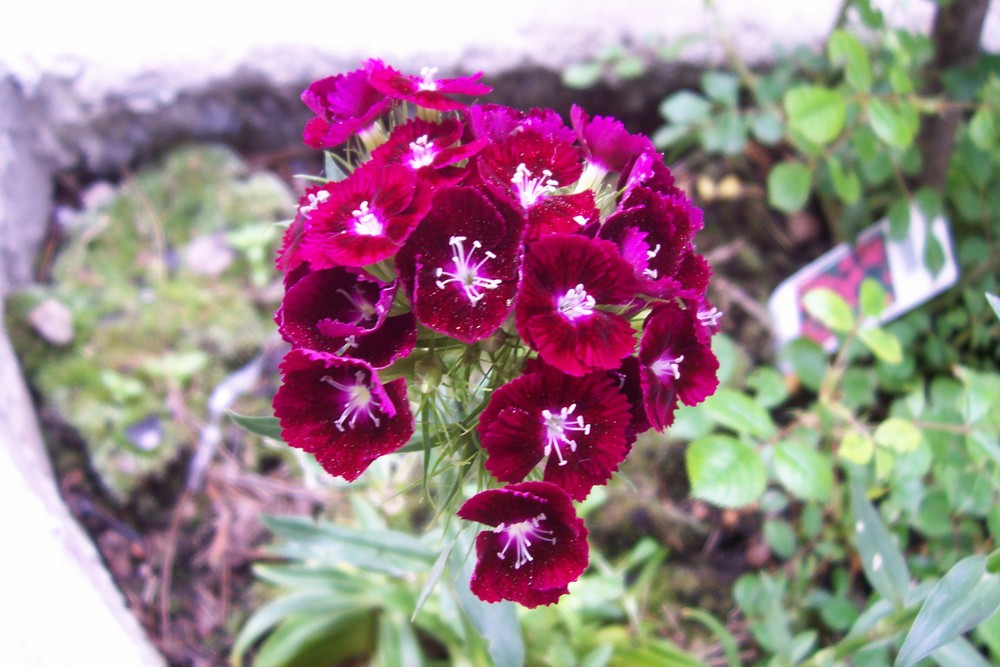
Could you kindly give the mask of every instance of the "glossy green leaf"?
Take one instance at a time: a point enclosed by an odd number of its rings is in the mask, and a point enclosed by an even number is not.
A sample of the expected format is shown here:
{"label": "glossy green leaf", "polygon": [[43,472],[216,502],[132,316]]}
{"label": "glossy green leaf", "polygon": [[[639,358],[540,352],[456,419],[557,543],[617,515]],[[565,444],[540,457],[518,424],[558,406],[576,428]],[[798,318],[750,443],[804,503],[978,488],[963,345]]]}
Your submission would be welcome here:
{"label": "glossy green leaf", "polygon": [[885,525],[878,512],[866,497],[864,486],[856,479],[851,481],[851,505],[855,520],[855,541],[866,578],[871,586],[880,594],[892,602],[895,607],[902,608],[905,602],[909,588],[910,576],[905,560],[896,541]]}
{"label": "glossy green leaf", "polygon": [[891,333],[879,327],[872,326],[863,328],[858,333],[858,339],[881,361],[888,364],[899,364],[903,358],[903,351],[899,340]]}
{"label": "glossy green leaf", "polygon": [[784,108],[788,119],[789,127],[809,140],[818,144],[826,144],[836,138],[843,129],[846,117],[847,106],[844,95],[837,91],[819,86],[807,85],[795,87],[787,91],[784,98]]}
{"label": "glossy green leaf", "polygon": [[966,557],[954,565],[934,587],[924,602],[905,639],[895,662],[896,667],[908,667],[971,629],[1000,609],[1000,575],[989,573],[986,568],[987,558],[981,555]]}
{"label": "glossy green leaf", "polygon": [[811,290],[804,295],[802,301],[803,306],[808,313],[819,321],[825,326],[835,332],[846,333],[852,330],[855,324],[854,316],[851,308],[844,298],[830,288],[817,288]]}
{"label": "glossy green leaf", "polygon": [[800,210],[804,207],[809,195],[812,179],[812,171],[805,165],[799,162],[787,161],[776,166],[768,173],[767,182],[768,201],[771,206],[786,213],[792,213]]}
{"label": "glossy green leaf", "polygon": [[236,424],[248,432],[282,442],[281,429],[278,418],[274,417],[256,416],[244,416],[230,411],[227,413]]}
{"label": "glossy green leaf", "polygon": [[844,66],[845,78],[850,86],[859,92],[865,93],[869,91],[872,85],[872,70],[867,51],[855,35],[842,29],[838,29],[833,32],[827,44],[827,55],[832,64]]}
{"label": "glossy green leaf", "polygon": [[916,450],[920,443],[922,437],[919,429],[910,421],[896,417],[890,417],[878,425],[874,433],[874,439],[877,444],[890,449],[901,454],[905,454]]}
{"label": "glossy green leaf", "polygon": [[686,452],[686,467],[691,486],[691,495],[722,507],[733,508],[746,506],[758,500],[764,491],[766,484],[766,474],[762,461],[753,447],[732,437],[721,435],[710,435],[691,443]]}
{"label": "glossy green leaf", "polygon": [[919,128],[919,119],[915,109],[908,105],[894,105],[881,99],[873,98],[869,100],[868,117],[872,129],[881,141],[895,148],[906,149],[912,144]]}
{"label": "glossy green leaf", "polygon": [[806,444],[790,440],[778,442],[774,449],[774,468],[776,477],[790,492],[800,499],[823,501],[829,497],[834,483],[833,466],[828,457]]}
{"label": "glossy green leaf", "polygon": [[776,432],[776,428],[768,412],[754,400],[747,395],[728,388],[722,388],[717,390],[715,394],[704,402],[700,408],[718,423],[739,433],[743,433],[762,438],[768,438]]}
{"label": "glossy green leaf", "polygon": [[682,90],[667,97],[661,104],[659,108],[661,115],[670,122],[677,124],[690,124],[706,118],[711,110],[711,103],[703,97],[690,91]]}

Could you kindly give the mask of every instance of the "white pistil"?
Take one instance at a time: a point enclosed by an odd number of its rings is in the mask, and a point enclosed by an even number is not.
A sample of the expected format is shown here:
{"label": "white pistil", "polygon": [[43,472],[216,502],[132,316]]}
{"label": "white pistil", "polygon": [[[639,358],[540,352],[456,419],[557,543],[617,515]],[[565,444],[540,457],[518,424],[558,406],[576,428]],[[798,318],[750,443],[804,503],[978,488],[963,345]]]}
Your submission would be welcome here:
{"label": "white pistil", "polygon": [[383,233],[384,226],[377,216],[370,210],[368,201],[363,201],[358,209],[351,212],[354,219],[354,230],[358,235],[367,236],[377,236]]}
{"label": "white pistil", "polygon": [[473,254],[482,247],[480,241],[473,241],[472,250],[466,254],[464,243],[468,238],[462,236],[453,236],[448,240],[454,251],[452,258],[454,265],[454,272],[449,272],[440,267],[435,272],[436,277],[448,276],[447,280],[437,280],[436,285],[443,290],[447,284],[453,282],[458,282],[463,289],[470,303],[474,304],[485,297],[484,289],[496,289],[503,282],[498,279],[491,279],[480,276],[479,271],[488,260],[496,258],[494,253],[486,251],[483,258],[477,262],[473,262]]}
{"label": "white pistil", "polygon": [[418,89],[421,91],[435,91],[438,89],[438,85],[434,78],[438,71],[438,67],[423,67],[420,72],[422,80],[418,85]]}
{"label": "white pistil", "polygon": [[341,356],[345,354],[350,348],[357,348],[358,346],[355,335],[350,335],[345,338],[345,343],[335,352],[335,356]]}
{"label": "white pistil", "polygon": [[511,182],[522,206],[528,208],[536,203],[539,199],[552,193],[558,187],[558,182],[551,179],[552,173],[549,169],[542,170],[542,177],[534,178],[524,163],[519,163]]}
{"label": "white pistil", "polygon": [[674,380],[678,380],[680,376],[679,364],[684,361],[684,355],[680,355],[676,357],[665,357],[658,359],[650,366],[651,370],[659,377],[663,377],[667,375],[672,376]]}
{"label": "white pistil", "polygon": [[371,390],[365,383],[365,377],[363,371],[356,371],[354,384],[346,384],[339,382],[328,376],[323,376],[320,380],[347,394],[347,399],[344,403],[344,411],[334,423],[339,431],[345,431],[344,423],[347,422],[347,428],[353,429],[357,421],[359,414],[364,414],[377,428],[380,424],[380,419],[372,412],[379,405],[373,398]]}
{"label": "white pistil", "polygon": [[408,163],[411,168],[415,170],[428,166],[432,164],[437,152],[432,141],[428,141],[428,135],[423,135],[409,144],[411,154]]}
{"label": "white pistil", "polygon": [[307,197],[308,203],[300,206],[299,211],[302,215],[307,215],[313,211],[317,210],[320,205],[328,200],[330,196],[330,192],[323,190],[316,193],[310,193]]}
{"label": "white pistil", "polygon": [[501,524],[494,529],[495,533],[504,534],[507,538],[503,548],[497,555],[499,559],[504,560],[508,548],[513,544],[516,552],[515,570],[519,569],[524,564],[533,560],[528,548],[533,545],[531,539],[537,539],[556,544],[556,538],[552,537],[553,531],[539,527],[541,523],[547,516],[543,513],[531,519],[510,525]]}
{"label": "white pistil", "polygon": [[585,291],[583,284],[578,284],[576,287],[572,288],[559,298],[557,305],[558,311],[570,320],[574,320],[578,318],[591,315],[596,305],[596,300]]}
{"label": "white pistil", "polygon": [[581,414],[574,418],[570,416],[576,410],[576,403],[562,408],[558,415],[547,409],[542,410],[543,423],[545,428],[545,446],[543,452],[545,456],[551,456],[554,449],[560,466],[564,466],[567,462],[563,455],[562,446],[568,446],[570,452],[575,452],[577,448],[577,442],[569,438],[567,433],[574,432],[581,432],[585,435],[590,435],[591,425],[585,423]]}
{"label": "white pistil", "polygon": [[708,310],[699,310],[697,318],[705,327],[713,327],[717,326],[719,320],[724,313],[714,306]]}

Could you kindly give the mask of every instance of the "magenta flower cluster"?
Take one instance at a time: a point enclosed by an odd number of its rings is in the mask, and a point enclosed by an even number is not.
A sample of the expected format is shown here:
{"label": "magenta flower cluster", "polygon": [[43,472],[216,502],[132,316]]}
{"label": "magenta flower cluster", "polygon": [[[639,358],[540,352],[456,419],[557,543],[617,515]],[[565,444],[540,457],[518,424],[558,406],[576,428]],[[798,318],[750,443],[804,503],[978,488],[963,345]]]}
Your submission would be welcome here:
{"label": "magenta flower cluster", "polygon": [[361,69],[314,82],[301,97],[315,116],[305,127],[304,143],[317,149],[338,149],[355,158],[347,177],[307,189],[277,257],[287,290],[275,321],[291,348],[281,366],[283,381],[273,403],[286,442],[313,455],[330,474],[353,481],[377,458],[400,449],[415,432],[407,381],[406,359],[434,351],[425,341],[447,338],[477,350],[506,344],[521,350],[516,367],[486,370],[492,384],[480,407],[470,406],[485,467],[504,486],[480,491],[457,510],[461,518],[490,526],[477,537],[472,591],[485,601],[513,600],[529,607],[555,602],[588,566],[587,530],[573,507],[619,468],[640,432],[671,426],[678,403],[694,405],[715,391],[718,363],[709,345],[720,313],[704,298],[711,270],[692,242],[703,223],[701,213],[681,191],[648,137],[629,133],[617,119],[591,116],[574,106],[568,124],[554,111],[457,102],[454,96],[480,96],[490,91],[478,78],[437,78],[433,68],[412,77],[371,59]]}

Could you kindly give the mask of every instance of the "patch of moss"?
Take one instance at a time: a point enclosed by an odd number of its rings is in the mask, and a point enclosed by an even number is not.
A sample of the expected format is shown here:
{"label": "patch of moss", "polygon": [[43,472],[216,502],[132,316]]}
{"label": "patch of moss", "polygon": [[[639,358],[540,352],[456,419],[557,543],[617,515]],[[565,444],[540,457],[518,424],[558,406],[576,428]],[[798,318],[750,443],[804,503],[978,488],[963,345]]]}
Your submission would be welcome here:
{"label": "patch of moss", "polygon": [[[9,300],[7,327],[27,373],[45,398],[86,440],[94,467],[109,490],[125,501],[147,475],[160,474],[184,447],[195,441],[210,392],[223,378],[252,357],[274,331],[272,316],[276,303],[268,302],[261,278],[276,279],[270,265],[280,234],[271,223],[290,217],[296,201],[288,186],[270,172],[252,173],[236,153],[221,146],[190,146],[172,152],[159,164],[125,179],[106,202],[80,213],[53,268],[53,285],[26,290]],[[73,341],[60,347],[44,340],[29,323],[30,312],[46,299],[55,299],[72,313]]]}

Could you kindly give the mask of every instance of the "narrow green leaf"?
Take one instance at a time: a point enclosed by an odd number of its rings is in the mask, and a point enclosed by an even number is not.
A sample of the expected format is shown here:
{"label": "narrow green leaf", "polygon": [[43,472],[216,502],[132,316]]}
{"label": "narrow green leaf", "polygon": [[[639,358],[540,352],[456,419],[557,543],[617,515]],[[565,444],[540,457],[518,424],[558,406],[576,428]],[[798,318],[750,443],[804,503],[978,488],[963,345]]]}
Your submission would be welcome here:
{"label": "narrow green leaf", "polygon": [[786,161],[774,167],[768,174],[767,181],[768,202],[773,207],[786,213],[792,213],[800,210],[804,207],[809,195],[812,178],[812,171],[802,163],[793,161]]}
{"label": "narrow green leaf", "polygon": [[920,443],[922,437],[919,429],[910,421],[896,417],[891,417],[880,423],[873,434],[876,444],[890,449],[901,454],[905,454],[916,450]]}
{"label": "narrow green leaf", "polygon": [[734,438],[722,435],[710,435],[691,443],[686,452],[686,466],[693,496],[723,507],[741,507],[757,501],[763,493],[766,485],[766,473],[759,456],[753,447]]}
{"label": "narrow green leaf", "polygon": [[866,497],[865,490],[860,481],[854,479],[851,483],[851,503],[855,521],[855,540],[865,575],[870,585],[897,608],[904,606],[909,587],[910,575],[903,556],[894,538],[885,525],[878,512]]}
{"label": "narrow green leaf", "polygon": [[882,328],[873,326],[862,328],[858,333],[859,340],[881,361],[893,365],[901,363],[903,359],[902,347],[899,341],[894,335]]}
{"label": "narrow green leaf", "polygon": [[996,667],[996,663],[988,662],[982,655],[978,648],[962,637],[958,637],[947,644],[939,648],[932,653],[930,658],[941,667]]}
{"label": "narrow green leaf", "polygon": [[279,441],[282,441],[281,430],[278,418],[274,417],[254,416],[244,416],[230,411],[227,413],[238,426],[251,433]]}
{"label": "narrow green leaf", "polygon": [[682,611],[683,616],[694,620],[702,624],[713,633],[721,645],[726,658],[728,667],[740,667],[741,663],[739,652],[739,644],[730,631],[717,619],[710,613],[704,610],[696,608],[687,608]]}
{"label": "narrow green leaf", "polygon": [[267,637],[258,651],[253,662],[253,667],[326,667],[331,664],[340,663],[370,650],[372,643],[373,614],[369,611],[353,614],[298,615],[289,618]]}
{"label": "narrow green leaf", "polygon": [[819,86],[807,85],[793,88],[787,91],[784,98],[784,107],[790,128],[814,143],[821,144],[829,143],[839,135],[844,126],[847,108],[845,98],[840,92]]}
{"label": "narrow green leaf", "polygon": [[986,572],[987,557],[980,555],[965,558],[954,565],[934,587],[924,602],[905,639],[896,660],[895,667],[909,667],[939,648],[947,644],[989,617],[1000,608],[1000,576]]}
{"label": "narrow green leaf", "polygon": [[806,444],[790,440],[778,442],[774,450],[774,468],[776,477],[790,492],[800,499],[807,500],[825,501],[830,495],[834,482],[833,467],[829,458]]}
{"label": "narrow green leaf", "polygon": [[850,86],[859,92],[866,93],[870,90],[872,83],[872,74],[871,65],[865,48],[853,34],[839,28],[831,36],[827,45],[827,51],[828,57],[832,64],[844,66],[846,80]]}
{"label": "narrow green leaf", "polygon": [[442,575],[450,557],[451,553],[455,546],[457,538],[452,538],[444,547],[436,560],[420,593],[410,619],[413,620],[437,585]]}
{"label": "narrow green leaf", "polygon": [[747,395],[728,388],[721,388],[701,405],[701,410],[705,412],[718,423],[735,431],[762,438],[768,438],[776,432],[776,427],[768,412],[753,399]]}
{"label": "narrow green leaf", "polygon": [[842,296],[828,288],[816,288],[808,292],[803,296],[802,303],[806,311],[830,330],[841,333],[848,333],[854,328],[855,322],[851,307]]}

